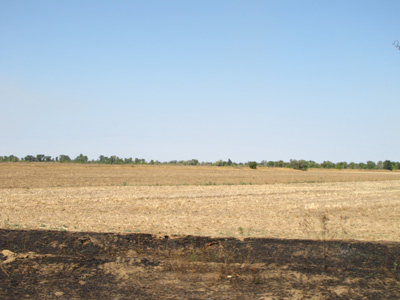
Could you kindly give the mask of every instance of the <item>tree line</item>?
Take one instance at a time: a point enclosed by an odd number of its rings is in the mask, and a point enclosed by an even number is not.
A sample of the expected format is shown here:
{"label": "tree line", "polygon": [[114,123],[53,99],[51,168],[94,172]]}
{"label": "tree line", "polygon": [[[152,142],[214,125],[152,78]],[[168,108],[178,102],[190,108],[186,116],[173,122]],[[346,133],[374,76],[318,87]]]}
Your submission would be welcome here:
{"label": "tree line", "polygon": [[142,158],[121,158],[115,155],[108,157],[101,154],[97,160],[89,160],[88,156],[81,154],[74,158],[67,155],[60,155],[56,157],[49,156],[42,154],[38,154],[36,155],[28,155],[20,158],[14,155],[6,156],[0,156],[0,162],[49,162],[70,163],[93,164],[122,164],[145,165],[185,165],[232,166],[248,166],[254,169],[258,167],[283,168],[291,168],[304,171],[310,168],[337,169],[358,169],[373,170],[377,169],[394,170],[400,170],[400,162],[396,162],[388,160],[375,162],[371,161],[354,163],[356,162],[339,162],[335,163],[330,161],[323,161],[321,164],[311,160],[297,160],[291,159],[288,163],[282,160],[276,161],[270,161],[264,160],[260,162],[249,161],[245,163],[239,162],[240,163],[234,162],[229,158],[227,161],[221,160],[214,162],[201,162],[197,159],[185,160],[174,160],[166,162],[155,161],[153,160],[147,161]]}

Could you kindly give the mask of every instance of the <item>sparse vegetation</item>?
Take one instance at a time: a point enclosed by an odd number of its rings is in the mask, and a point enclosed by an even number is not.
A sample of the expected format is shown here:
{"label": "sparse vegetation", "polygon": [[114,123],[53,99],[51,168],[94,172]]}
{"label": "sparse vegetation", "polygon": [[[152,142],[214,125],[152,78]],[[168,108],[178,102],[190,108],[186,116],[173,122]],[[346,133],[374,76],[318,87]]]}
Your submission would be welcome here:
{"label": "sparse vegetation", "polygon": [[254,166],[273,168],[291,168],[304,171],[311,168],[334,169],[354,169],[373,170],[377,169],[396,170],[400,170],[400,162],[394,162],[387,160],[385,162],[379,161],[376,163],[372,161],[362,162],[357,163],[353,162],[348,163],[343,161],[335,163],[330,161],[323,161],[321,164],[314,161],[298,160],[292,159],[288,162],[284,162],[283,160],[275,161],[268,161],[264,160],[260,162],[251,161],[248,163],[234,162],[230,159],[226,160],[219,160],[215,162],[201,162],[197,159],[186,160],[174,160],[167,162],[162,162],[155,160],[146,161],[146,159],[141,158],[121,158],[115,155],[108,157],[101,154],[98,159],[89,160],[88,156],[81,154],[72,160],[70,156],[62,154],[55,158],[41,154],[35,155],[30,155],[20,158],[13,155],[7,156],[0,156],[0,162],[55,162],[66,163],[89,164],[103,164],[122,165],[126,164],[133,165],[169,165],[192,166],[202,165],[203,166],[217,166],[221,167],[226,166],[237,167],[246,165],[253,169],[255,168]]}

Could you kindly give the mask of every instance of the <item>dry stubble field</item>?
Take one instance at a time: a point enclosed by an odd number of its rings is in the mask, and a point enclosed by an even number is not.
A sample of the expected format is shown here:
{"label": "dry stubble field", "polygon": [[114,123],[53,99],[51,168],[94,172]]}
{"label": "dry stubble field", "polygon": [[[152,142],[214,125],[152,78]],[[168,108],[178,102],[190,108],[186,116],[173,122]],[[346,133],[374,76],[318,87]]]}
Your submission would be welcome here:
{"label": "dry stubble field", "polygon": [[38,163],[2,163],[0,169],[0,299],[261,299],[400,299],[400,172],[343,170],[309,170],[305,172],[288,169],[242,168],[159,166],[117,166]]}
{"label": "dry stubble field", "polygon": [[400,172],[344,170],[310,170],[305,172],[288,169],[278,169],[260,168],[253,170],[246,168],[187,166],[128,166],[22,163],[10,164],[0,164],[0,225],[4,228],[49,229],[75,231],[114,232],[141,232],[155,234],[164,234],[251,237],[308,238],[320,238],[323,231],[332,238],[343,239],[400,241]]}

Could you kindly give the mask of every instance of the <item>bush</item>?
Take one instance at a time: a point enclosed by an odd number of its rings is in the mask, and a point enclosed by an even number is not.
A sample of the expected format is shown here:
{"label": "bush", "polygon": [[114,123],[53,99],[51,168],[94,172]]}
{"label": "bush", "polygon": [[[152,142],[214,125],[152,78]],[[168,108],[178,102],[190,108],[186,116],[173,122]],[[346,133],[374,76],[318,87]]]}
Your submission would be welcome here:
{"label": "bush", "polygon": [[329,168],[327,169],[331,168],[335,168],[335,163],[328,161],[324,161],[321,165],[322,168]]}
{"label": "bush", "polygon": [[389,160],[387,160],[383,162],[383,169],[384,169],[392,171],[393,169],[393,165],[391,161]]}
{"label": "bush", "polygon": [[347,162],[338,162],[337,164],[336,162],[335,168],[338,169],[346,169],[348,166]]}
{"label": "bush", "polygon": [[257,167],[257,162],[253,161],[252,161],[248,163],[249,167],[252,169],[256,169]]}
{"label": "bush", "polygon": [[290,160],[289,166],[294,169],[296,170],[300,170],[305,171],[308,169],[308,162],[304,160]]}

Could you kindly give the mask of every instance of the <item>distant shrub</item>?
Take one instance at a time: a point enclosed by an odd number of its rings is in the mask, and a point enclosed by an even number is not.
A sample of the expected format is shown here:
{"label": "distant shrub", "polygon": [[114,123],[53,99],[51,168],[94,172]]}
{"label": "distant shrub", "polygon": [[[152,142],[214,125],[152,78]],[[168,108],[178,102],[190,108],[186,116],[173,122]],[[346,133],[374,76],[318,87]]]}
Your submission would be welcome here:
{"label": "distant shrub", "polygon": [[308,169],[308,162],[304,160],[290,160],[289,166],[294,169],[296,170],[300,170],[305,171]]}
{"label": "distant shrub", "polygon": [[335,163],[328,161],[324,161],[321,165],[322,168],[326,168],[330,169],[331,168],[335,168]]}
{"label": "distant shrub", "polygon": [[389,160],[385,160],[383,163],[383,169],[384,169],[392,171],[393,169],[393,163]]}
{"label": "distant shrub", "polygon": [[251,169],[256,169],[257,167],[257,162],[253,161],[250,161],[248,164]]}
{"label": "distant shrub", "polygon": [[226,166],[226,162],[222,160],[220,160],[215,163],[217,167],[218,166]]}
{"label": "distant shrub", "polygon": [[338,169],[346,169],[348,166],[347,162],[338,162],[337,164],[336,162],[335,168]]}

